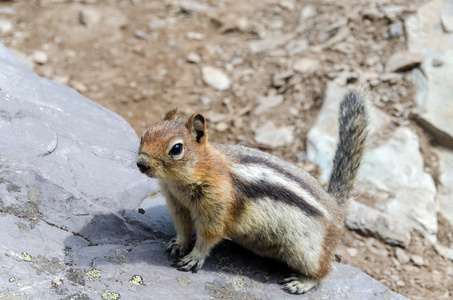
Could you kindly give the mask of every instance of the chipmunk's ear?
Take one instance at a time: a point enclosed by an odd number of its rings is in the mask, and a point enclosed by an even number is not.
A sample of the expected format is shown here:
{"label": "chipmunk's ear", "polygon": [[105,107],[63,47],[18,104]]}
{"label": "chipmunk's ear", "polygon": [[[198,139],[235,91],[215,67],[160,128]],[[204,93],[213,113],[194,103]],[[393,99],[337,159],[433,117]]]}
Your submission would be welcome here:
{"label": "chipmunk's ear", "polygon": [[205,142],[207,139],[207,135],[206,122],[204,117],[200,114],[193,114],[188,120],[186,124],[186,126],[191,133],[191,135],[196,142],[200,144]]}
{"label": "chipmunk's ear", "polygon": [[174,108],[167,112],[163,120],[175,120],[176,118],[177,111],[177,107]]}

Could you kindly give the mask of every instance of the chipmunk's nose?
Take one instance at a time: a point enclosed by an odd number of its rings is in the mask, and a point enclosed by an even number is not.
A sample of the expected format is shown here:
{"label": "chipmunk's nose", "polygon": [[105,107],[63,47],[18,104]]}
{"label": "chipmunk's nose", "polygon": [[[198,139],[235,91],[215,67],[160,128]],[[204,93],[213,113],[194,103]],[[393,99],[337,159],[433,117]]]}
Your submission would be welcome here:
{"label": "chipmunk's nose", "polygon": [[141,156],[139,156],[139,158],[137,160],[137,166],[142,173],[145,173],[150,167],[150,166],[147,160]]}

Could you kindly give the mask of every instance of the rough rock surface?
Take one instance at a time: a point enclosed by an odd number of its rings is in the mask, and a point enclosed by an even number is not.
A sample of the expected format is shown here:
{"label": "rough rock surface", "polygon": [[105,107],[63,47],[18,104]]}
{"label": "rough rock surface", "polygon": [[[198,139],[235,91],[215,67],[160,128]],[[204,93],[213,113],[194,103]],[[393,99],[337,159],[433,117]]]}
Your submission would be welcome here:
{"label": "rough rock surface", "polygon": [[453,107],[453,96],[452,92],[453,84],[453,34],[446,32],[442,25],[441,19],[453,20],[453,3],[450,1],[436,0],[428,3],[418,9],[417,13],[407,19],[406,24],[406,30],[408,38],[408,46],[411,51],[425,53],[425,59],[421,66],[422,72],[416,69],[413,74],[414,82],[417,87],[417,94],[416,101],[418,105],[425,108],[426,112],[419,114],[418,118],[421,125],[431,132],[440,144],[453,149],[453,118],[451,118]]}
{"label": "rough rock surface", "polygon": [[358,202],[354,202],[350,204],[347,216],[345,222],[347,227],[352,230],[355,230],[367,236],[371,235],[383,241],[388,244],[397,246],[406,247],[409,245],[411,236],[408,228],[404,224],[384,213]]}
{"label": "rough rock surface", "polygon": [[419,151],[419,137],[408,128],[399,127],[387,142],[376,148],[369,151],[365,158],[358,175],[359,191],[363,194],[371,195],[380,203],[376,205],[394,218],[401,221],[409,226],[419,229],[432,242],[436,241],[437,226],[436,195],[436,187],[431,176],[424,171],[423,164],[423,159]]}
{"label": "rough rock surface", "polygon": [[[11,54],[4,46],[0,46],[0,134],[2,141],[0,145],[0,221],[2,246],[0,250],[0,298],[15,299],[136,299],[148,294],[151,299],[181,299],[191,295],[197,298],[260,299],[291,298],[276,285],[288,270],[275,262],[257,257],[230,242],[225,242],[214,251],[203,269],[197,274],[177,272],[164,255],[165,244],[174,234],[172,222],[155,182],[141,175],[135,168],[135,155],[132,151],[137,147],[138,138],[128,124],[120,117],[85,98],[69,88],[37,76]],[[363,299],[405,299],[363,273],[349,266],[337,264],[331,274],[319,288],[307,294],[304,298]]]}

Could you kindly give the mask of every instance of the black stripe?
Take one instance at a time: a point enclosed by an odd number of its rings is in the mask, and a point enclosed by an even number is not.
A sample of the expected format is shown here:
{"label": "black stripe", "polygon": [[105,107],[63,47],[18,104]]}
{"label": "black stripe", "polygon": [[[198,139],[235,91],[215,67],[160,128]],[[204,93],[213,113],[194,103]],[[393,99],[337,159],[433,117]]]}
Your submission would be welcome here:
{"label": "black stripe", "polygon": [[280,166],[265,159],[260,157],[252,156],[241,156],[240,159],[240,163],[243,164],[252,164],[263,165],[274,170],[283,175],[289,179],[294,181],[300,185],[302,189],[306,190],[307,191],[314,197],[318,200],[320,200],[319,199],[318,195],[314,192],[312,187],[298,177],[296,176],[292,173],[284,169]]}
{"label": "black stripe", "polygon": [[240,202],[244,202],[246,197],[247,198],[251,199],[268,197],[269,198],[276,201],[280,201],[290,205],[298,207],[302,210],[310,215],[317,217],[322,217],[323,215],[319,210],[312,206],[303,199],[291,191],[283,187],[261,180],[255,183],[250,183],[242,181],[237,175],[231,174],[232,181],[235,187],[239,189],[241,195],[239,198]]}

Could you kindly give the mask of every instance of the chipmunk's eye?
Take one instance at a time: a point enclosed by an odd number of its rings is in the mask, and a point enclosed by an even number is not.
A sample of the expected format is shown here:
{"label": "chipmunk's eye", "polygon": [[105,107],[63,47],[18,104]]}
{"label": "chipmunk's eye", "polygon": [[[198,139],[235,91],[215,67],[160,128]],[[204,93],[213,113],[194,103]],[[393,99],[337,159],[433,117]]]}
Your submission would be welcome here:
{"label": "chipmunk's eye", "polygon": [[178,144],[175,144],[172,148],[169,153],[169,155],[174,156],[180,155],[182,153],[183,149],[183,145],[180,143],[176,143]]}

